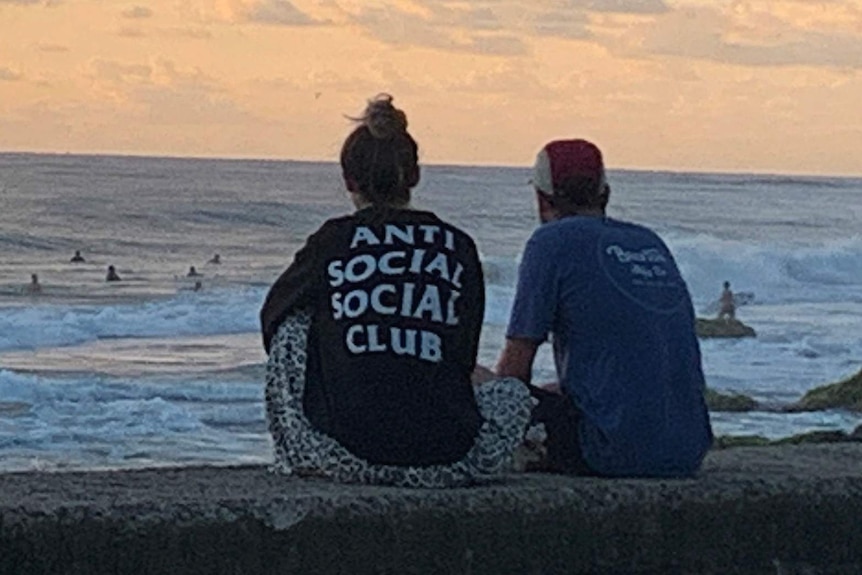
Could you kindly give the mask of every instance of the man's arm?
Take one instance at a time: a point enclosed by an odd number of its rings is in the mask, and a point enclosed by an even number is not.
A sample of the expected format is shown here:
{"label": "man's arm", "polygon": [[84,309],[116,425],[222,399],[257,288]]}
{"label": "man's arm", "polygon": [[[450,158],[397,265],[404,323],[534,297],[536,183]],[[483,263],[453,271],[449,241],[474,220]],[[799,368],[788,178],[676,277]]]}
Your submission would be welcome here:
{"label": "man's arm", "polygon": [[531,381],[533,363],[539,346],[541,342],[534,340],[523,338],[507,338],[505,345],[495,370],[498,377],[514,377],[522,381],[528,385]]}

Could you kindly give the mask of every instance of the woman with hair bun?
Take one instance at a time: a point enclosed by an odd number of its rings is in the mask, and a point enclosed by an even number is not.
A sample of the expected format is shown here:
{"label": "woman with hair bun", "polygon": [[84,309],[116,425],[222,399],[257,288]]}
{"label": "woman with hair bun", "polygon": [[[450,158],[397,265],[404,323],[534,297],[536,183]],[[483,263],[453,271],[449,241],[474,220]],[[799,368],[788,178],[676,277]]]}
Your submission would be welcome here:
{"label": "woman with hair bun", "polygon": [[532,407],[526,387],[516,379],[495,380],[475,387],[471,384],[484,312],[484,283],[476,246],[469,235],[431,213],[410,207],[411,191],[420,181],[417,144],[409,133],[406,115],[393,105],[392,96],[381,94],[371,101],[343,145],[340,160],[344,183],[356,212],[326,221],[294,256],[294,261],[272,286],[260,313],[264,346],[269,355],[266,380],[267,418],[275,449],[274,470],[287,474],[321,476],[344,482],[421,487],[447,487],[467,485],[511,469],[513,450],[521,443]]}

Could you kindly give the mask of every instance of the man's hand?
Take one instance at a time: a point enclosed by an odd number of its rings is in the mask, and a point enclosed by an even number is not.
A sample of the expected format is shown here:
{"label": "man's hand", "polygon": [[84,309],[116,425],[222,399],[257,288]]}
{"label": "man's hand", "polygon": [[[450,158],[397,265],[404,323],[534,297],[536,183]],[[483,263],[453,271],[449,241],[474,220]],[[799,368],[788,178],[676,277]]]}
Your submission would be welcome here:
{"label": "man's hand", "polygon": [[539,388],[551,393],[558,394],[563,394],[562,389],[558,381],[549,383],[537,385]]}
{"label": "man's hand", "polygon": [[473,385],[478,385],[489,381],[497,378],[496,374],[492,371],[486,367],[477,364],[471,376],[471,381]]}
{"label": "man's hand", "polygon": [[532,367],[538,347],[541,342],[527,339],[511,338],[507,338],[505,346],[499,360],[495,371],[499,377],[514,377],[528,384],[530,383],[532,375]]}

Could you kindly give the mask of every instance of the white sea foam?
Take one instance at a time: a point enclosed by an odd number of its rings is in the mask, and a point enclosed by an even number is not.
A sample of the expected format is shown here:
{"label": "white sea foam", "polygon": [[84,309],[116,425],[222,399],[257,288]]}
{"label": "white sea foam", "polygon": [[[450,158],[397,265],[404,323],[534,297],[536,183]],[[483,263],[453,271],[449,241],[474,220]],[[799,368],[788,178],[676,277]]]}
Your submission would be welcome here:
{"label": "white sea foam", "polygon": [[[103,338],[203,335],[256,332],[258,328],[258,313],[267,288],[225,288],[198,293],[186,292],[173,298],[116,305],[41,305],[0,309],[0,351],[76,345]],[[753,293],[755,304],[788,304],[843,301],[862,302],[862,240],[845,240],[820,247],[764,246],[696,236],[670,238],[669,242],[699,310],[706,312],[719,293],[722,282],[729,279],[736,290]],[[483,262],[487,291],[485,322],[503,326],[507,321],[516,282],[518,261],[515,257],[486,257]]]}
{"label": "white sea foam", "polygon": [[0,351],[76,345],[104,338],[143,337],[224,334],[254,332],[259,328],[258,315],[265,292],[264,288],[245,288],[237,290],[226,289],[199,293],[186,293],[170,299],[119,305],[41,305],[0,309]]}
{"label": "white sea foam", "polygon": [[[85,375],[66,378],[52,378],[0,370],[0,449],[12,453],[19,463],[4,465],[0,468],[30,468],[42,458],[28,459],[32,454],[66,453],[65,459],[90,467],[95,461],[110,462],[115,465],[128,465],[128,458],[141,459],[142,454],[181,443],[187,446],[176,453],[163,453],[154,460],[175,460],[183,454],[200,450],[200,460],[224,461],[224,452],[245,449],[241,445],[252,441],[257,447],[254,455],[260,458],[266,454],[260,449],[266,445],[262,389],[258,382],[233,382],[133,380],[110,379]],[[236,437],[225,429],[240,429],[246,437]]]}
{"label": "white sea foam", "polygon": [[735,290],[753,292],[758,303],[776,303],[862,301],[862,237],[834,241],[815,246],[796,246],[789,242],[781,245],[758,244],[742,241],[721,240],[708,236],[677,236],[667,239],[695,301],[703,305],[717,297],[723,281],[730,281]]}
{"label": "white sea foam", "polygon": [[42,405],[62,401],[74,403],[105,403],[127,401],[147,401],[157,399],[180,403],[243,403],[260,401],[262,397],[259,381],[245,379],[237,379],[229,381],[214,381],[215,377],[191,380],[178,377],[173,378],[125,380],[121,378],[110,378],[94,375],[72,375],[68,377],[21,373],[0,369],[0,396],[3,402],[13,402],[34,405]]}

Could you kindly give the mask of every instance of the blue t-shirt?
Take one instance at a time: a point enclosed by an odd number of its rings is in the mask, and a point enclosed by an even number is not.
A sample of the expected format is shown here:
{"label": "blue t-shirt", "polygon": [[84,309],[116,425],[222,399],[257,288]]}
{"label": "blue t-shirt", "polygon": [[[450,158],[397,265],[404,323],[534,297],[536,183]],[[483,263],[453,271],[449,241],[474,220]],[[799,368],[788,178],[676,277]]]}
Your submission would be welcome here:
{"label": "blue t-shirt", "polygon": [[704,397],[704,383],[699,346],[694,327],[694,313],[687,287],[666,244],[652,231],[642,226],[601,217],[572,216],[540,226],[528,241],[520,267],[517,291],[506,336],[544,342],[553,333],[554,356],[561,387],[583,414],[579,436],[585,461],[594,471],[609,475],[636,476],[676,476],[694,474],[711,444],[712,433]]}

